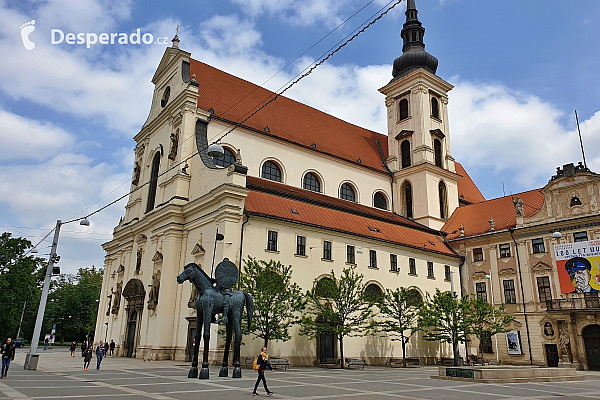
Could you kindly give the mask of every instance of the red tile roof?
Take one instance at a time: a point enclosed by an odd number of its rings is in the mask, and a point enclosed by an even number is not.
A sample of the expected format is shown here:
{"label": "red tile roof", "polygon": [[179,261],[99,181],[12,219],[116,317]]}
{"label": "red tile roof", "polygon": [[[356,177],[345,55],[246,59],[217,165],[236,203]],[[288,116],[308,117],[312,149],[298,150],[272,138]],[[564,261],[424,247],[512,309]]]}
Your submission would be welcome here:
{"label": "red tile roof", "polygon": [[323,207],[292,199],[286,198],[263,192],[251,191],[246,198],[245,205],[246,212],[250,214],[292,222],[359,236],[454,257],[458,257],[443,241],[439,235],[403,226]]}
{"label": "red tile roof", "polygon": [[507,229],[516,226],[516,211],[512,200],[519,196],[524,204],[524,209],[525,217],[530,217],[540,210],[544,202],[544,196],[539,189],[529,191],[490,200],[474,204],[467,205],[457,208],[441,230],[449,232],[448,239],[456,239],[459,235],[458,228],[462,225],[465,229],[465,237],[475,236],[489,232],[490,228],[489,221],[492,217],[495,221],[495,230],[498,231]]}
{"label": "red tile roof", "polygon": [[460,200],[470,203],[478,203],[486,200],[461,164],[457,162],[455,162],[456,173],[463,177],[458,181],[458,185],[459,199]]}
{"label": "red tile roof", "polygon": [[[379,140],[384,156],[388,156],[388,141],[387,136],[349,123],[313,108],[280,95],[277,100],[270,104],[243,124],[265,135],[277,138],[300,145],[308,149],[346,160],[381,172],[386,173],[376,142]],[[194,74],[199,85],[198,107],[205,110],[214,109],[214,117],[237,123],[274,96],[273,92],[198,61],[190,59],[190,77]],[[270,132],[264,131],[267,126]],[[314,143],[316,148],[310,147]]]}
{"label": "red tile roof", "polygon": [[407,218],[388,211],[355,203],[326,195],[303,189],[286,185],[266,179],[247,176],[246,181],[247,187],[252,190],[271,194],[308,203],[322,207],[363,216],[395,224],[399,224],[437,234],[437,231]]}

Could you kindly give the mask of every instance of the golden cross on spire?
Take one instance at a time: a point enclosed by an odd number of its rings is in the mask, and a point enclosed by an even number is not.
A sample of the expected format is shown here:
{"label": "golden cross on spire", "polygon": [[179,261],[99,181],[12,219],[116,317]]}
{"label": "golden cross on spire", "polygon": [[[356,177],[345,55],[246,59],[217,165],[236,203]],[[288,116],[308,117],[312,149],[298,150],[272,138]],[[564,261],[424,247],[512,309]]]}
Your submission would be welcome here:
{"label": "golden cross on spire", "polygon": [[177,25],[176,31],[176,35],[178,35],[179,25]]}

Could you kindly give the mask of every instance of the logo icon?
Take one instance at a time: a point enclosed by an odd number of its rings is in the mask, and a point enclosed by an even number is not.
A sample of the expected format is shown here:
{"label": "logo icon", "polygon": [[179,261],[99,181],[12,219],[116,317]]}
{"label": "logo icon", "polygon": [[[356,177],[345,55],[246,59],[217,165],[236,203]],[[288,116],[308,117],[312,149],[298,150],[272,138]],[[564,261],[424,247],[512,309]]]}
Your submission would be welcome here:
{"label": "logo icon", "polygon": [[21,36],[23,43],[24,47],[28,50],[33,50],[35,47],[35,43],[34,43],[29,39],[29,35],[35,30],[35,20],[31,20],[31,21],[24,24],[20,27],[21,31]]}

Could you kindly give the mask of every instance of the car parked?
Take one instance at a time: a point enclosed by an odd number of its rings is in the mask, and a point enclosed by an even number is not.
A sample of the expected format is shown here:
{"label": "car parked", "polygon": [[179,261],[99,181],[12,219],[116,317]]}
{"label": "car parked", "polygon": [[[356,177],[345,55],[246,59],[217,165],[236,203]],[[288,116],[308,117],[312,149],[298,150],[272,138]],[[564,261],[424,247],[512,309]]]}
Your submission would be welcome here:
{"label": "car parked", "polygon": [[23,340],[16,340],[14,341],[15,347],[16,348],[21,348],[25,346],[25,344]]}

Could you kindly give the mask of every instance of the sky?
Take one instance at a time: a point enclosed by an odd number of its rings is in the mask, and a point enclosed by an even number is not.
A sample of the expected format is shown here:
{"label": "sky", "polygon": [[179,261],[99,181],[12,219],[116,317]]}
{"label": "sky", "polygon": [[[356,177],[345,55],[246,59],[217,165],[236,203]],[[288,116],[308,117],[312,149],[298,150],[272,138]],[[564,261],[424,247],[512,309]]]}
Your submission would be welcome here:
{"label": "sky", "polygon": [[[387,0],[177,0],[167,1],[61,0],[0,0],[0,231],[8,231],[37,243],[57,222],[80,217],[118,198],[129,190],[135,145],[133,139],[148,116],[153,90],[152,77],[179,24],[180,48],[192,53],[192,57],[274,91],[389,4]],[[437,75],[456,86],[449,94],[450,137],[454,159],[461,162],[487,199],[545,186],[557,166],[582,160],[574,114],[578,110],[587,163],[592,170],[600,173],[600,53],[597,40],[600,36],[600,0],[501,0],[416,0],[420,20],[424,25],[426,50],[440,60]],[[285,94],[289,97],[360,126],[386,134],[384,97],[377,91],[390,80],[393,60],[402,54],[399,34],[405,19],[404,1]],[[75,272],[78,267],[103,266],[104,253],[101,247],[124,214],[124,200],[91,217],[89,228],[73,223],[63,225],[58,250],[64,272]],[[89,35],[136,32],[152,35],[152,44],[68,44],[68,33]],[[49,252],[49,238],[40,245],[40,257]]]}

